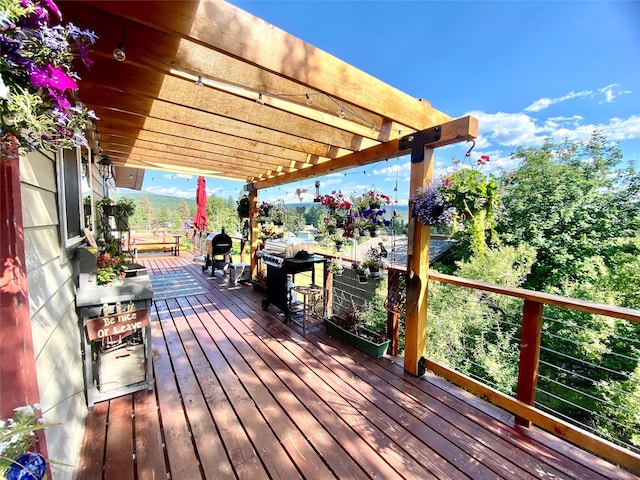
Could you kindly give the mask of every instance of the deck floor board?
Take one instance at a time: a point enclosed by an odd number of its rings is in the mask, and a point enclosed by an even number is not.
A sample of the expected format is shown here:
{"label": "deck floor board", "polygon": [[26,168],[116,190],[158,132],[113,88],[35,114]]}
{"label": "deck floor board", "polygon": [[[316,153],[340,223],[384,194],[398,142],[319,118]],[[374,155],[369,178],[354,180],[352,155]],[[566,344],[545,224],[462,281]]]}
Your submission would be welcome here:
{"label": "deck floor board", "polygon": [[401,358],[374,359],[327,335],[320,325],[303,334],[301,327],[285,325],[277,309],[271,306],[266,312],[260,307],[263,296],[244,284],[232,286],[220,270],[213,276],[187,254],[178,257],[145,255],[139,259],[152,276],[186,271],[206,289],[206,293],[155,301],[151,312],[153,361],[155,378],[154,392],[142,391],[95,405],[86,422],[84,446],[78,469],[78,480],[143,479],[315,479],[531,479],[538,478],[579,479],[638,478],[539,429],[514,426],[513,416],[433,375],[416,378],[403,372]]}

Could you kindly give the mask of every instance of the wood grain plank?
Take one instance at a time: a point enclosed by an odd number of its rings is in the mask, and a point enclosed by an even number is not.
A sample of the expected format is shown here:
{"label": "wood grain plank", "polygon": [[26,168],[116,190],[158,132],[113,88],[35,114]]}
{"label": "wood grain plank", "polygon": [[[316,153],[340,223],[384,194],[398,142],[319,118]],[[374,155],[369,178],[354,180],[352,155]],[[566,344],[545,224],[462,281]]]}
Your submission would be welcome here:
{"label": "wood grain plank", "polygon": [[[214,420],[220,436],[238,478],[249,478],[259,480],[269,478],[253,445],[244,430],[216,376],[212,371],[207,359],[201,349],[189,349],[189,356],[199,379],[200,386],[207,403],[207,407]],[[212,341],[201,327],[193,329],[193,333],[198,336],[198,341],[202,343]],[[180,335],[184,334],[182,327]],[[195,321],[187,319],[190,323]]]}
{"label": "wood grain plank", "polygon": [[[251,395],[263,416],[300,471],[304,478],[329,479],[334,479],[334,476],[289,416],[293,405],[282,406],[273,398],[272,393],[263,385],[263,376],[267,375],[272,371],[261,361],[250,362],[238,351],[246,346],[246,340],[236,337],[233,342],[223,341],[218,342],[221,353],[225,356],[238,376],[243,382],[244,387]],[[229,338],[231,331],[227,330],[225,321],[219,313],[214,311],[214,320],[221,321],[223,326],[207,322],[206,327],[212,337],[213,341],[220,340],[224,337]],[[193,324],[194,331],[199,326]]]}
{"label": "wood grain plank", "polygon": [[78,467],[77,480],[102,480],[103,468],[104,462],[107,419],[108,409],[109,405],[108,402],[102,402],[94,405],[93,411],[88,415],[85,424],[85,431],[83,441],[83,446]]}
{"label": "wood grain plank", "polygon": [[[202,345],[203,350],[221,384],[235,411],[251,440],[266,469],[272,477],[286,479],[301,478],[300,474],[296,467],[273,432],[265,422],[251,394],[244,387],[241,380],[217,346],[215,336],[211,335],[215,340]],[[219,341],[224,342],[224,337]]]}
{"label": "wood grain plank", "polygon": [[[210,415],[207,405],[192,367],[192,355],[196,356],[199,348],[177,302],[172,300],[167,302],[173,313],[173,322],[163,322],[163,328],[169,354],[172,359],[186,414],[189,421],[194,443],[206,478],[214,478],[218,479],[235,478],[233,470],[217,431],[217,427]],[[207,363],[204,367],[209,372],[211,368]]]}
{"label": "wood grain plank", "polygon": [[116,478],[120,480],[134,480],[133,445],[133,434],[131,418],[132,416],[132,404],[131,395],[114,399],[109,402],[109,410],[107,436],[107,440],[105,452],[105,466],[104,473],[105,479]]}
{"label": "wood grain plank", "polygon": [[152,322],[152,345],[154,369],[162,423],[171,476],[174,478],[195,479],[202,477],[198,464],[198,459],[195,453],[175,377],[166,346],[162,329],[162,322],[171,322],[171,315],[165,302],[155,302],[159,322]]}
{"label": "wood grain plank", "polygon": [[[393,452],[376,449],[384,443],[382,436],[377,446],[365,441],[356,427],[355,420],[350,417],[358,418],[357,412],[349,408],[345,400],[337,395],[330,389],[320,387],[321,382],[313,372],[305,371],[304,366],[298,371],[287,366],[296,363],[295,359],[276,342],[270,341],[271,346],[278,351],[278,356],[269,349],[264,350],[260,353],[269,365],[280,362],[284,367],[277,370],[277,374],[282,377],[296,396],[305,395],[307,388],[317,396],[305,404],[318,420],[328,427],[332,434],[368,475],[381,478],[397,478],[399,474],[398,470],[389,464],[389,457]],[[273,337],[265,332],[254,331],[253,335],[268,340]],[[273,316],[256,311],[257,316],[265,316],[273,323]],[[349,410],[344,415],[340,414],[343,409]],[[428,478],[428,473],[423,471],[424,478]],[[384,459],[379,455],[384,451]]]}
{"label": "wood grain plank", "polygon": [[154,392],[144,390],[133,393],[134,403],[134,423],[136,468],[138,480],[153,480],[166,478],[168,470],[165,460],[165,456],[158,413],[159,408],[157,404]]}

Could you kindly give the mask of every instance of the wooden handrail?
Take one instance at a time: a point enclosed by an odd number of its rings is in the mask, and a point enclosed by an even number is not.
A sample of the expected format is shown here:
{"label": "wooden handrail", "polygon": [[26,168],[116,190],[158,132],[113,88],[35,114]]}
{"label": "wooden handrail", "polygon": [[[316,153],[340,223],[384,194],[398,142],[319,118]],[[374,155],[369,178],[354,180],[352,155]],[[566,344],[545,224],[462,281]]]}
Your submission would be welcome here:
{"label": "wooden handrail", "polygon": [[566,297],[554,294],[533,291],[521,288],[507,287],[480,281],[462,278],[433,271],[429,271],[429,279],[441,282],[484,291],[492,292],[548,305],[552,305],[570,309],[622,319],[635,322],[640,322],[640,310],[631,309],[622,307]]}

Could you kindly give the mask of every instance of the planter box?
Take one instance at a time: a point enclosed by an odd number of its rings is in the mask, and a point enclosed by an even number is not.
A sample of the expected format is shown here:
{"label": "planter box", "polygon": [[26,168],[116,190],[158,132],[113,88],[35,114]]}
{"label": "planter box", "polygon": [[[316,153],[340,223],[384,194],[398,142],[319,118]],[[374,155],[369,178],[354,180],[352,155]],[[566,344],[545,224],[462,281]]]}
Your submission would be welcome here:
{"label": "planter box", "polygon": [[[390,341],[388,340],[381,343],[375,343],[364,338],[358,336],[353,333],[343,329],[334,323],[331,319],[325,318],[325,324],[327,333],[333,336],[341,339],[370,355],[376,358],[381,358],[387,350]],[[377,336],[377,334],[365,328],[361,329],[374,336]]]}
{"label": "planter box", "polygon": [[253,289],[255,291],[263,293],[266,293],[266,286],[256,281],[252,281]]}

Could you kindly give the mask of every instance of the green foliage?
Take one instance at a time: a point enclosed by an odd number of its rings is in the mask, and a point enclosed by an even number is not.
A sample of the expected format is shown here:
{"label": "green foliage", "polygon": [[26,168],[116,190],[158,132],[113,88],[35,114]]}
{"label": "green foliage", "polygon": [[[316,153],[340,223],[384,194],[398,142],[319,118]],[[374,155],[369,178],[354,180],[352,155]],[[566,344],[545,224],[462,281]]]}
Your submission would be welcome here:
{"label": "green foliage", "polygon": [[239,226],[240,222],[237,215],[235,207],[232,200],[228,199],[224,199],[215,195],[209,195],[207,199],[207,208],[208,230],[214,232],[220,232],[224,228],[226,232],[234,232]]}
{"label": "green foliage", "polygon": [[[456,171],[445,178],[442,194],[448,205],[453,206],[456,212],[453,219],[454,231],[458,232],[457,239],[468,240],[470,251],[477,255],[483,255],[487,247],[487,236],[489,236],[489,243],[496,243],[497,235],[494,229],[496,222],[496,211],[500,203],[500,198],[498,190],[498,179],[491,175],[486,175],[478,170],[464,168]],[[459,230],[459,224],[465,225],[466,229]]]}
{"label": "green foliage", "polygon": [[640,228],[640,204],[637,200],[640,189],[640,175],[631,167],[620,169],[622,154],[618,146],[610,143],[599,132],[595,132],[589,141],[555,144],[549,141],[541,148],[519,148],[513,156],[522,162],[518,169],[503,176],[503,199],[504,213],[497,227],[501,240],[508,245],[529,244],[537,250],[537,259],[527,283],[528,287],[537,290],[567,282],[581,281],[590,276],[582,259],[601,257],[607,263],[619,238],[633,237]]}
{"label": "green foliage", "polygon": [[[496,295],[437,282],[429,282],[428,338],[429,358],[469,375],[481,378],[503,392],[512,393],[516,386],[519,351],[519,329],[522,307],[522,300]],[[458,276],[514,287],[520,286],[526,277],[533,261],[535,253],[530,247],[522,246],[517,248],[509,247],[488,250],[484,255],[472,257],[468,262],[458,262]]]}

